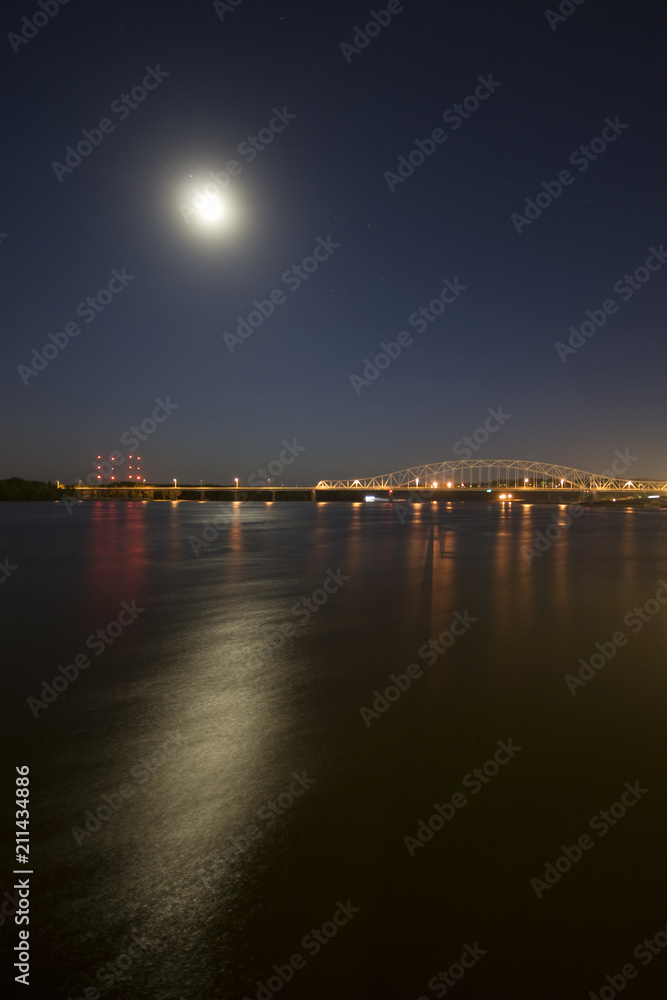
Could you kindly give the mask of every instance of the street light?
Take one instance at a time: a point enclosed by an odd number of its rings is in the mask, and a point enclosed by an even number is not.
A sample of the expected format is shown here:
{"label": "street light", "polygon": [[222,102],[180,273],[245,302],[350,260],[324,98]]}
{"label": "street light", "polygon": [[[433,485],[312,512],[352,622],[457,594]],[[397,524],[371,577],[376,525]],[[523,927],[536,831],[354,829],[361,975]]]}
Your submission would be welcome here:
{"label": "street light", "polygon": [[416,486],[418,489],[419,483],[419,478],[416,478],[415,483],[416,481]]}
{"label": "street light", "polygon": [[177,480],[175,478],[173,479],[174,487],[177,487]]}
{"label": "street light", "polygon": [[235,477],[234,482],[235,480],[235,486],[238,487],[238,477]]}

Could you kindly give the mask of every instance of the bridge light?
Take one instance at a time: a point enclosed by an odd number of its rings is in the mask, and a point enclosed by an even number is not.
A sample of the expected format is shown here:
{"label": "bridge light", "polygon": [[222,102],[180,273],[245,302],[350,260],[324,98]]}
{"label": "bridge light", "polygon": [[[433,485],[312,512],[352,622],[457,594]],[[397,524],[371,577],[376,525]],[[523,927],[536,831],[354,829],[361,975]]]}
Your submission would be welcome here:
{"label": "bridge light", "polygon": [[433,488],[436,489],[438,484],[436,483],[438,482],[434,482],[433,484]]}
{"label": "bridge light", "polygon": [[633,485],[632,481],[628,481],[626,484],[626,486],[633,486]]}
{"label": "bridge light", "polygon": [[452,484],[451,482],[448,482],[447,485],[448,488],[451,488]]}
{"label": "bridge light", "polygon": [[419,478],[416,478],[415,483],[416,481],[416,487],[420,486],[419,485]]}

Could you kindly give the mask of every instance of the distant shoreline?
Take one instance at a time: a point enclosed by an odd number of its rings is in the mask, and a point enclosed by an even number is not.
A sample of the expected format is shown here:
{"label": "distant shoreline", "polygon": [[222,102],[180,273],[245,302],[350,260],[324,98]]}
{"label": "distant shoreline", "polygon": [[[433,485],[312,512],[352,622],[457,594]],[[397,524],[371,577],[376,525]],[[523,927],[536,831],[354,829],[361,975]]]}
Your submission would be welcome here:
{"label": "distant shoreline", "polygon": [[308,487],[242,488],[227,486],[148,486],[138,489],[132,485],[95,487],[60,486],[50,482],[26,480],[15,477],[0,481],[0,502],[64,502],[69,506],[93,501],[134,502],[216,502],[233,503],[248,502],[261,503],[338,502],[357,503],[365,501],[366,496],[373,496],[377,502],[391,503],[397,511],[406,510],[413,504],[446,503],[494,503],[544,505],[581,505],[592,507],[620,506],[638,508],[667,509],[667,502],[663,499],[649,501],[648,496],[582,496],[581,491],[554,489],[535,491],[516,489],[510,493],[501,487],[486,489],[464,488],[449,489],[439,488],[417,492],[411,489],[395,489],[361,490]]}
{"label": "distant shoreline", "polygon": [[67,492],[51,482],[34,481],[14,477],[9,479],[0,480],[0,501],[51,501],[64,499]]}

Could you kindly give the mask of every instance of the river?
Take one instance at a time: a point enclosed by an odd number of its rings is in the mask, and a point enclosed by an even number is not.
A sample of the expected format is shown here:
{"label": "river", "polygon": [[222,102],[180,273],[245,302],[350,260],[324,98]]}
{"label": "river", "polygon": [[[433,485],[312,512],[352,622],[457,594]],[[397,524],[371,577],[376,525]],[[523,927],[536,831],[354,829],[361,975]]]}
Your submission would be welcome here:
{"label": "river", "polygon": [[[30,766],[31,865],[30,934],[32,980],[39,996],[173,1000],[385,998],[403,1000],[450,995],[472,998],[586,998],[628,983],[627,997],[658,997],[667,973],[667,953],[643,940],[667,941],[667,888],[664,863],[667,603],[667,516],[661,511],[488,503],[423,503],[397,513],[390,504],[89,502],[0,505],[1,558],[8,557],[0,597],[5,617],[6,686],[14,751],[10,764]],[[2,932],[17,937],[11,918]]]}

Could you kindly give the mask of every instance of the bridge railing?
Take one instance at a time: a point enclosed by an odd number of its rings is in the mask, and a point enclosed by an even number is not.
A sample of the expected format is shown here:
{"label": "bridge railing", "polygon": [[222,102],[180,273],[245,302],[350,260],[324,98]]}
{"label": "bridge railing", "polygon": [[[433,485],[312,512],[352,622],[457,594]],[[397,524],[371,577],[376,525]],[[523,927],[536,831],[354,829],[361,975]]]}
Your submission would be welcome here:
{"label": "bridge railing", "polygon": [[550,490],[559,488],[591,492],[626,491],[633,494],[667,492],[667,481],[633,480],[554,465],[517,460],[459,460],[419,466],[371,478],[348,480],[322,480],[315,489],[348,489],[352,490],[395,489],[439,490],[452,488]]}

